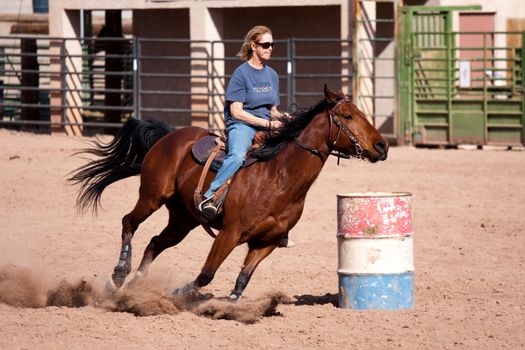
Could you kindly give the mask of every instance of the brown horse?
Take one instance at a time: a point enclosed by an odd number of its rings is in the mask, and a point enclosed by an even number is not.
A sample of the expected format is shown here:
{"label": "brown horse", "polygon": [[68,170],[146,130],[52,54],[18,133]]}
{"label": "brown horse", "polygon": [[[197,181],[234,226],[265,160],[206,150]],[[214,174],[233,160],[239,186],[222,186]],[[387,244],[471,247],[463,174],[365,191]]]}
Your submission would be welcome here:
{"label": "brown horse", "polygon": [[[196,279],[178,291],[183,294],[207,285],[211,282],[218,268],[236,246],[247,242],[249,249],[230,299],[239,299],[258,264],[272,252],[298,221],[301,216],[307,192],[319,174],[329,155],[352,156],[374,162],[387,159],[388,143],[368,121],[363,113],[341,93],[334,93],[325,86],[325,99],[306,111],[295,113],[279,133],[266,141],[266,145],[254,153],[261,161],[238,171],[223,206],[223,213],[209,224],[219,231],[200,273]],[[169,222],[160,234],[152,238],[145,251],[136,276],[141,275],[162,251],[181,242],[191,230],[199,225],[199,215],[194,206],[193,195],[203,168],[192,157],[191,148],[198,139],[208,135],[208,130],[195,127],[184,128],[171,132],[162,124],[131,119],[122,128],[114,139],[107,145],[96,141],[94,148],[82,151],[100,157],[76,170],[70,180],[82,184],[77,203],[82,210],[92,205],[95,211],[104,188],[115,181],[141,173],[141,181],[138,200],[133,210],[122,218],[122,242],[120,258],[112,276],[113,283],[120,288],[131,269],[131,240],[139,225],[164,204],[169,209]],[[209,186],[214,174],[209,173],[204,186]]]}

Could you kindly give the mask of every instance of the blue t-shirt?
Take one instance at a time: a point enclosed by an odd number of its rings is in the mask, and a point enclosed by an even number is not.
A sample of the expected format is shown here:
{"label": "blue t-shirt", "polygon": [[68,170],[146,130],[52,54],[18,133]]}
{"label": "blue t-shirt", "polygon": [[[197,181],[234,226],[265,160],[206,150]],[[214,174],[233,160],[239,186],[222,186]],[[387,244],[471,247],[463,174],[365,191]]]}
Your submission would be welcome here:
{"label": "blue t-shirt", "polygon": [[270,67],[266,65],[261,69],[256,69],[246,62],[236,68],[233,74],[228,85],[226,93],[226,104],[224,112],[226,121],[230,122],[234,120],[230,111],[230,102],[239,102],[243,103],[243,109],[254,116],[269,120],[271,107],[280,105],[279,92],[279,82],[277,73]]}

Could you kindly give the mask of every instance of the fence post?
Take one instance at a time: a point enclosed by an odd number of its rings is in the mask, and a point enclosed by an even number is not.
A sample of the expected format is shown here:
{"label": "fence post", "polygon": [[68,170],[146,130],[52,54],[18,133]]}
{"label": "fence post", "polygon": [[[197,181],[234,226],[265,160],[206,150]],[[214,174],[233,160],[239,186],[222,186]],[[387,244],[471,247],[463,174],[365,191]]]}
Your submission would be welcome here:
{"label": "fence post", "polygon": [[63,40],[57,39],[49,39],[50,65],[49,64],[50,78],[50,113],[51,133],[63,133],[64,131],[63,125],[64,117],[63,106],[64,94],[63,90],[64,86],[62,69],[63,65]]}
{"label": "fence post", "polygon": [[[287,76],[287,110],[292,107],[294,101],[293,94],[293,81],[294,77],[293,72],[294,69],[293,64],[293,51],[292,47],[294,38],[287,39],[287,64],[286,68]],[[294,111],[289,111],[292,112]]]}
{"label": "fence post", "polygon": [[61,84],[60,82],[61,94],[61,126],[64,126],[67,120],[67,114],[66,116],[68,106],[67,102],[66,93],[67,89],[66,74],[66,49],[65,47],[66,43],[63,39],[60,46],[60,78]]}
{"label": "fence post", "polygon": [[20,99],[22,107],[21,108],[21,120],[39,120],[39,109],[34,107],[39,104],[39,82],[40,78],[39,69],[39,64],[37,58],[38,51],[36,38],[20,38],[21,68],[21,76],[20,83],[23,88],[20,93],[21,95]]}
{"label": "fence post", "polygon": [[521,97],[522,101],[522,116],[521,121],[522,129],[521,138],[521,142],[525,147],[525,31],[523,31],[521,37],[521,71],[522,93]]}
{"label": "fence post", "polygon": [[134,36],[132,40],[132,58],[133,80],[133,115],[135,119],[141,119],[140,115],[139,102],[139,89],[140,89],[138,72],[139,60],[138,42],[138,38]]}

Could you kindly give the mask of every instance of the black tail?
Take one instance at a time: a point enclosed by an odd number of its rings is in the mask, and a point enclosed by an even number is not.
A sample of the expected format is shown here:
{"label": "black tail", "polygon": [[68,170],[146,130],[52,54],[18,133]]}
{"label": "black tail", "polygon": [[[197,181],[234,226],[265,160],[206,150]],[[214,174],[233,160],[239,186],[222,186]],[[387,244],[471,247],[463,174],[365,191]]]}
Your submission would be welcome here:
{"label": "black tail", "polygon": [[84,213],[91,205],[95,213],[100,203],[101,195],[105,188],[111,184],[125,178],[140,174],[142,161],[149,150],[156,142],[171,131],[170,126],[158,121],[143,121],[130,118],[122,127],[112,141],[106,144],[98,140],[92,142],[93,147],[81,150],[75,154],[87,154],[95,156],[99,159],[90,160],[84,165],[73,171],[67,179],[75,185],[80,183],[80,188],[77,199],[77,208]]}

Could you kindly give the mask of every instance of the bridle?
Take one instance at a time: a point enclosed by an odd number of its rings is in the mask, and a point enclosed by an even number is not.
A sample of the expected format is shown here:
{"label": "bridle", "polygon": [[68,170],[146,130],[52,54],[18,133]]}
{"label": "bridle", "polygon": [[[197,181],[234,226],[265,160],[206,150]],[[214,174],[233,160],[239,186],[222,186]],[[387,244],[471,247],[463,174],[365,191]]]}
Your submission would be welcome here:
{"label": "bridle", "polygon": [[[359,159],[363,159],[363,149],[354,134],[344,125],[340,122],[339,116],[334,113],[334,111],[342,102],[351,102],[346,99],[339,99],[333,108],[328,108],[329,129],[328,136],[328,145],[335,147],[342,133],[354,144],[355,152],[356,152],[355,157]],[[300,142],[297,137],[293,140],[297,146],[319,157],[324,161],[323,154],[327,156],[332,155],[338,157],[338,165],[340,158],[348,159],[351,158],[351,155],[343,152],[330,150],[328,152],[318,149],[312,148]],[[339,128],[335,139],[332,143],[330,139],[332,134],[332,124],[334,124]]]}

